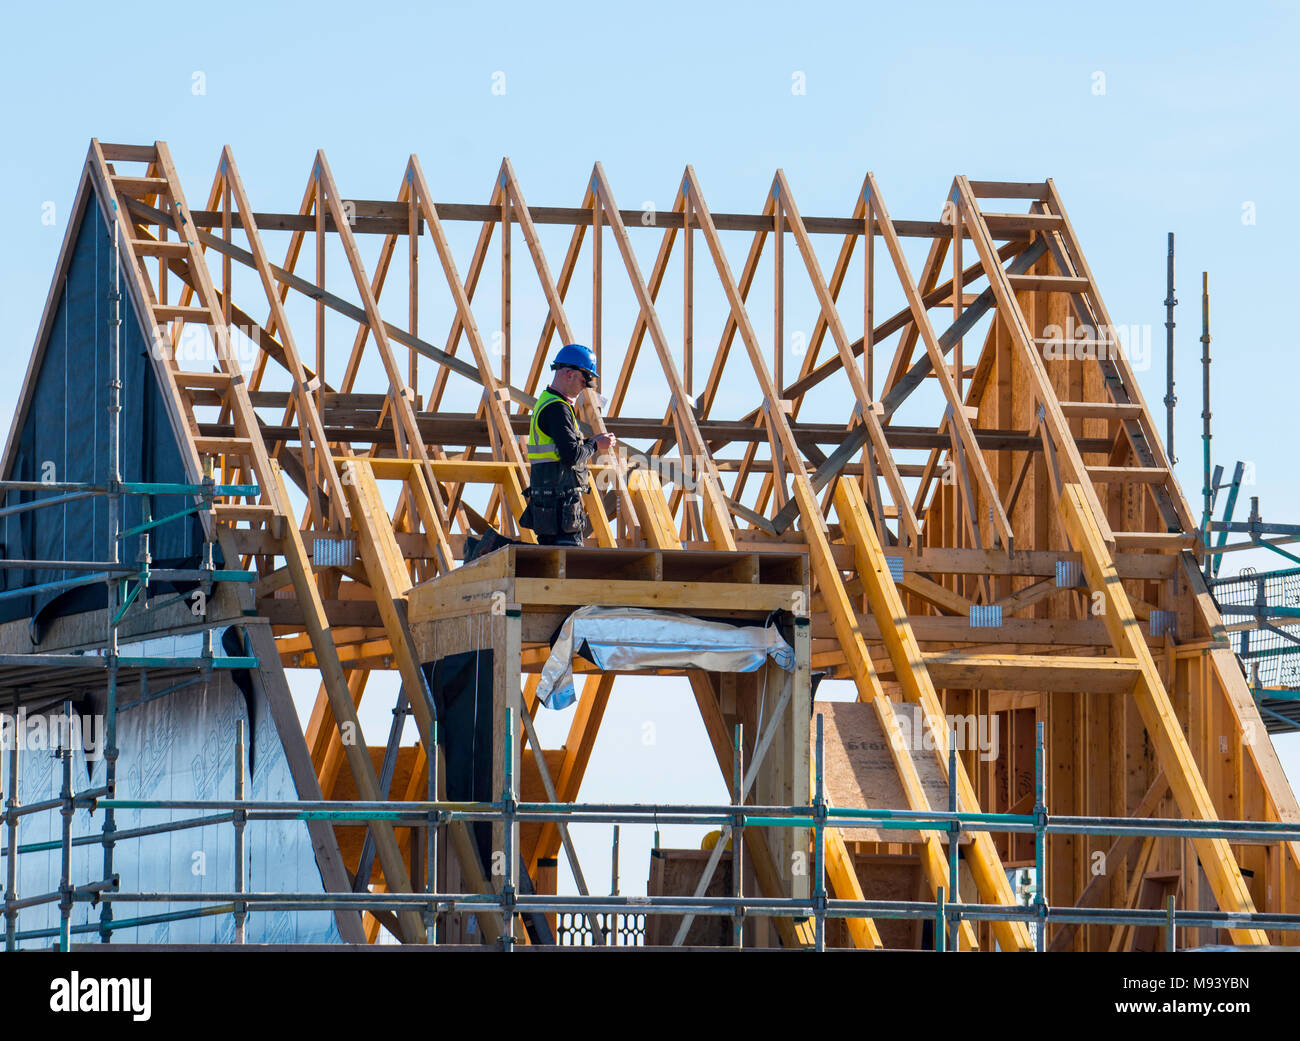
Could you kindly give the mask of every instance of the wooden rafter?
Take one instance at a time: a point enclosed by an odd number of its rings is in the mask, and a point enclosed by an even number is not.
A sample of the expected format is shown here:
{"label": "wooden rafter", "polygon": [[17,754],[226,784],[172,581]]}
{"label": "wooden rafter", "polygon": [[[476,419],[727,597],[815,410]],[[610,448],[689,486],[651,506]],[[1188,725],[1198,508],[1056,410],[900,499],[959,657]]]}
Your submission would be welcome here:
{"label": "wooden rafter", "polygon": [[[699,567],[760,580],[762,554],[792,551],[806,559],[813,587],[805,605],[812,663],[853,684],[887,735],[899,731],[897,698],[920,707],[938,771],[947,777],[947,715],[976,710],[1012,729],[996,768],[962,750],[954,780],[963,810],[1023,808],[1026,723],[1046,722],[1053,812],[1150,814],[1165,782],[1182,816],[1211,821],[1223,812],[1280,821],[1300,814],[1229,648],[1213,643],[1220,619],[1194,568],[1195,526],[1126,357],[1057,357],[1046,350],[1048,328],[1069,313],[1091,328],[1110,329],[1110,317],[1054,182],[983,182],[957,176],[940,221],[895,220],[870,172],[848,217],[804,216],[781,170],[757,213],[714,214],[690,165],[651,226],[621,208],[599,162],[574,207],[530,207],[510,160],[503,160],[485,204],[440,203],[412,155],[393,200],[347,201],[319,152],[296,211],[257,212],[227,147],[201,211],[190,211],[166,146],[92,145],[84,184],[122,235],[126,290],[147,337],[166,348],[154,362],[169,422],[189,473],[251,478],[258,495],[219,503],[211,518],[226,552],[257,570],[249,604],[266,618],[283,665],[318,670],[321,691],[304,729],[309,759],[326,796],[350,784],[363,799],[379,796],[370,749],[348,739],[371,669],[395,668],[408,690],[424,683],[405,607],[419,590],[455,590],[465,583],[465,536],[522,511],[529,472],[519,441],[555,339],[592,343],[613,386],[607,411],[583,394],[580,417],[591,432],[617,431],[633,463],[602,461],[585,502],[598,547],[622,552],[612,570],[663,567],[644,552],[694,554]],[[1219,908],[1300,912],[1300,843],[1236,848],[1217,838],[1193,843]],[[1162,839],[1113,847],[1126,877],[1088,885],[1084,845],[1052,845],[1048,884],[1053,902],[1136,898],[1144,871],[1183,870],[1182,852]],[[590,675],[563,750],[550,750],[557,798],[576,800],[612,689],[612,675]],[[981,903],[1014,903],[1005,873],[1020,847],[977,832],[962,858]],[[384,889],[410,890],[411,835],[379,821],[373,829]],[[854,866],[861,851],[831,828],[826,863],[837,896],[871,897]],[[720,766],[731,760],[719,689],[701,673],[692,686]],[[546,299],[535,342],[512,306],[522,252]],[[811,299],[811,337],[797,373],[787,374],[783,342],[796,299]],[[960,945],[1027,949],[1023,924],[961,924]],[[565,300],[590,242],[592,326],[586,335],[570,320]],[[484,292],[499,232],[502,354],[493,354],[482,332],[497,294]],[[534,631],[519,654],[524,703],[531,713],[546,642]],[[405,328],[385,321],[379,305],[387,281],[399,282],[403,253],[408,264]],[[929,807],[916,757],[892,756],[908,808]],[[912,843],[931,891],[947,883],[947,858],[936,839]],[[402,797],[419,796],[432,722],[426,697],[416,697],[419,760]],[[782,890],[773,845],[746,833],[765,891]],[[530,871],[558,850],[559,834],[548,826],[531,834],[523,859]],[[237,267],[253,272],[269,309],[259,324],[238,294]],[[706,357],[698,324],[706,293],[723,317],[716,351]],[[256,331],[261,349],[244,373],[229,338],[231,323]],[[728,382],[740,370],[759,398],[720,416]],[[571,229],[554,276],[538,228],[550,223]],[[348,320],[340,384],[325,379],[337,318]],[[656,464],[670,453],[699,485],[668,490]],[[755,321],[752,293],[771,262],[772,320]],[[179,350],[194,327],[204,328],[212,354],[195,367]],[[1125,944],[1124,931],[1084,928],[1069,940],[1079,946]],[[559,573],[527,589],[567,584],[593,601],[601,581]],[[471,883],[487,891],[466,832],[452,840]],[[629,414],[642,384],[668,398],[654,417]],[[419,941],[424,924],[412,912],[383,920],[405,940]],[[454,255],[453,221],[478,229],[467,264]],[[907,305],[880,321],[876,303],[892,277]],[[848,925],[850,943],[878,947],[881,931],[865,918]],[[721,232],[746,234],[745,258],[734,271]],[[682,277],[680,325],[664,302],[678,263]],[[654,263],[643,273],[635,251],[640,235],[657,237]],[[292,327],[291,292],[306,298],[316,321]],[[612,352],[609,322],[631,317],[625,351]],[[902,247],[908,236],[927,240],[915,278]],[[1151,636],[1154,611],[1178,617],[1177,635]],[[816,236],[836,236],[835,264],[823,272]],[[1239,942],[1289,941],[1245,926],[1228,931]],[[782,943],[809,943],[807,927],[780,922]],[[924,426],[894,423],[901,406],[931,413]],[[427,234],[438,263],[419,274],[421,240]],[[629,315],[612,308],[616,283],[635,300]],[[376,359],[383,393],[358,390]],[[813,415],[815,387],[842,412]],[[1029,212],[989,212],[992,198],[1011,199]],[[305,509],[291,506],[284,477],[303,490]],[[353,560],[319,557],[340,544],[355,546]],[[430,327],[448,332],[442,346],[419,338]],[[281,265],[269,260],[274,237],[286,247]],[[452,306],[436,312],[442,286]]]}

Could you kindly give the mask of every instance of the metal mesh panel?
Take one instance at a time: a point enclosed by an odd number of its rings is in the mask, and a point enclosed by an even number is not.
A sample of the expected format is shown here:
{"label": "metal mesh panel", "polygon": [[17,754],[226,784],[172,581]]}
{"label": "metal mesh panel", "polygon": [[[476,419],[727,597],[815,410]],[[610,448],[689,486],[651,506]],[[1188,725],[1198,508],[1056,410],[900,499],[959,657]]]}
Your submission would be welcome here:
{"label": "metal mesh panel", "polygon": [[318,538],[314,539],[313,552],[313,565],[318,566],[327,566],[350,567],[356,558],[356,544],[355,539]]}
{"label": "metal mesh panel", "polygon": [[1173,636],[1176,632],[1177,613],[1172,611],[1158,610],[1152,610],[1150,614],[1149,625],[1151,635],[1157,637],[1168,634]]}
{"label": "metal mesh panel", "polygon": [[1055,578],[1056,586],[1063,588],[1072,588],[1083,584],[1082,565],[1080,561],[1074,561],[1058,560],[1055,566],[1056,573]]}
{"label": "metal mesh panel", "polygon": [[1300,568],[1294,569],[1256,573],[1247,570],[1238,575],[1213,581],[1211,590],[1220,607],[1225,623],[1231,626],[1249,622],[1251,626],[1228,634],[1233,647],[1244,663],[1253,688],[1300,688],[1300,617],[1286,617],[1287,611],[1300,613]]}
{"label": "metal mesh panel", "polygon": [[901,582],[904,577],[904,561],[901,556],[891,555],[886,555],[885,559],[887,563],[892,579],[896,582]]}
{"label": "metal mesh panel", "polygon": [[1219,605],[1250,606],[1256,604],[1265,604],[1269,606],[1300,606],[1300,568],[1293,569],[1255,573],[1246,568],[1241,574],[1227,578],[1215,579],[1212,584],[1212,591]]}

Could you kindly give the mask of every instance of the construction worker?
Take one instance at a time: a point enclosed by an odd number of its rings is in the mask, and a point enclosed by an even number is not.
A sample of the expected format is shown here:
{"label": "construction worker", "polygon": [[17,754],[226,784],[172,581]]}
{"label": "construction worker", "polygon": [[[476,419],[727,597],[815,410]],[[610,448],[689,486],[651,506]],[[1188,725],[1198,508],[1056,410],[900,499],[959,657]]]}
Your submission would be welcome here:
{"label": "construction worker", "polygon": [[584,438],[579,429],[574,402],[584,389],[592,387],[598,377],[596,356],[589,347],[569,343],[558,351],[551,365],[554,374],[550,384],[537,400],[530,420],[528,448],[531,476],[528,505],[519,524],[534,531],[541,545],[581,545],[588,525],[580,496],[589,488],[587,464],[597,454],[610,451],[617,443],[613,435],[603,434],[595,438]]}

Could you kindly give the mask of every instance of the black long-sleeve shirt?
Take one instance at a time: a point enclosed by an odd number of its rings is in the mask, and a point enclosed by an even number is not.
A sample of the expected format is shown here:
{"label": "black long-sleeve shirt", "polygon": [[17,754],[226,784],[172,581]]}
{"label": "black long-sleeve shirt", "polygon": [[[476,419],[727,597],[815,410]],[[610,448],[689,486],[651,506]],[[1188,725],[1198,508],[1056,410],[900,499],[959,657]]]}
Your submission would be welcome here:
{"label": "black long-sleeve shirt", "polygon": [[596,455],[595,441],[582,436],[571,410],[558,401],[552,401],[543,408],[537,420],[539,429],[554,440],[561,464],[568,468],[581,467]]}

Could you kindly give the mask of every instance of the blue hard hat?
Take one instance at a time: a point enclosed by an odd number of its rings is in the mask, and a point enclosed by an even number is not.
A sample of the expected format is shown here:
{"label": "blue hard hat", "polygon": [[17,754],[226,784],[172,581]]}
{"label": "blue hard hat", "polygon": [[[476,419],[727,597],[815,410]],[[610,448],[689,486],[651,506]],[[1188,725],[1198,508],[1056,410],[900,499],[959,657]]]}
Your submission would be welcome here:
{"label": "blue hard hat", "polygon": [[576,368],[597,376],[597,360],[593,351],[587,346],[576,344],[566,344],[558,351],[551,365],[552,370],[562,366]]}

